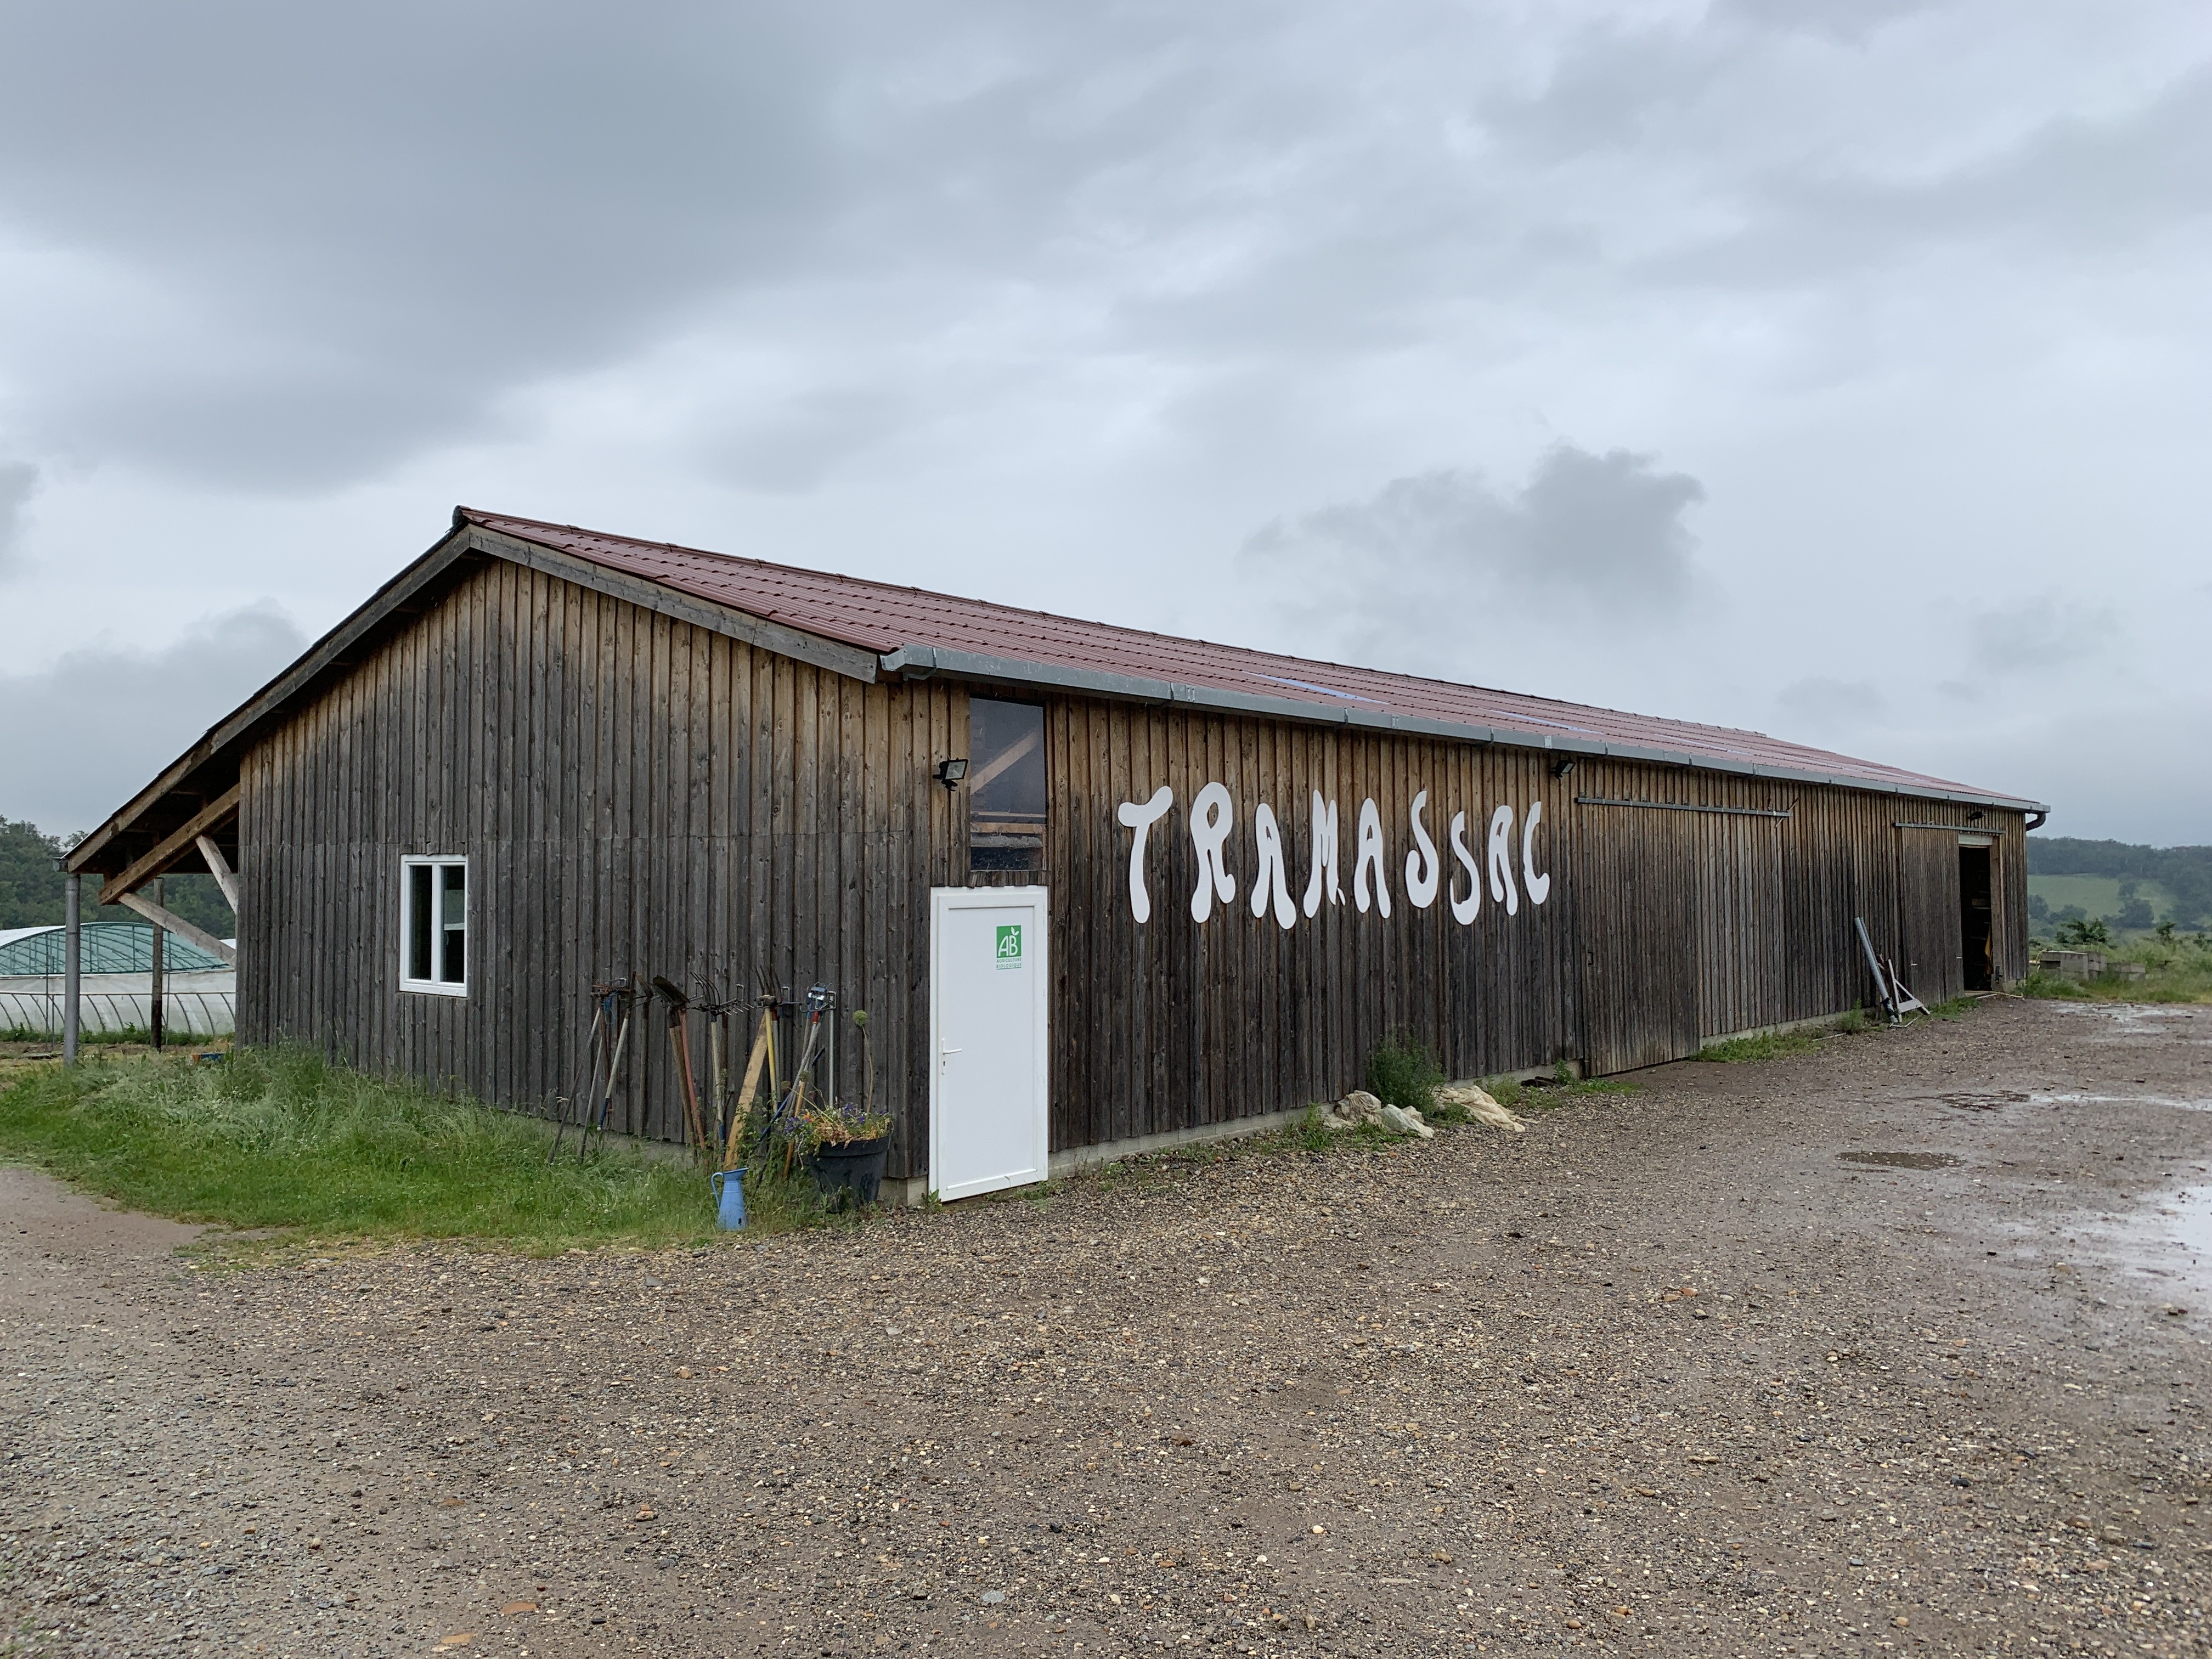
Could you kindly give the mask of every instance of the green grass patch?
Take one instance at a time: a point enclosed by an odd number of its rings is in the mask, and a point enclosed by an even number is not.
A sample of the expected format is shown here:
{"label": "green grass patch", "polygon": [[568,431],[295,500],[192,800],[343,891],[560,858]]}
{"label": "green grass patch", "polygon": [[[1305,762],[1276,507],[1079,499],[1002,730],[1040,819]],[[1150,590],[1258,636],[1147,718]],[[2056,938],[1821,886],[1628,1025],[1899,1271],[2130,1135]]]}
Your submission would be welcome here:
{"label": "green grass patch", "polygon": [[1732,1038],[1704,1046],[1694,1058],[1705,1061],[1726,1063],[1763,1061],[1812,1052],[1819,1047],[1820,1036],[1810,1030],[1793,1030]]}
{"label": "green grass patch", "polygon": [[[80,1048],[99,1046],[151,1046],[150,1027],[125,1027],[111,1030],[81,1030]],[[228,1035],[196,1036],[173,1030],[165,1034],[165,1048],[179,1052],[205,1052],[228,1049],[233,1039]],[[0,1030],[0,1044],[23,1044],[59,1051],[64,1041],[63,1035],[22,1025]]]}
{"label": "green grass patch", "polygon": [[2129,963],[2143,968],[2142,975],[2106,974],[2084,981],[2037,970],[2019,987],[2027,997],[2053,1000],[2167,1004],[2212,1003],[2212,940],[2200,935],[2178,933],[2168,939],[2149,934],[2100,951],[2110,963]]}
{"label": "green grass patch", "polygon": [[1519,1079],[1504,1077],[1483,1080],[1482,1087],[1502,1105],[1517,1113],[1555,1109],[1579,1097],[1636,1092],[1640,1085],[1625,1079],[1610,1078],[1576,1079],[1562,1064],[1550,1079]]}
{"label": "green grass patch", "polygon": [[[573,1131],[560,1158],[549,1164],[550,1126],[405,1083],[367,1078],[296,1049],[237,1051],[222,1065],[196,1065],[165,1057],[88,1058],[74,1073],[52,1065],[20,1075],[0,1091],[0,1158],[35,1166],[135,1209],[234,1228],[283,1230],[294,1239],[482,1239],[535,1252],[610,1243],[653,1248],[705,1243],[717,1237],[706,1173],[687,1161],[654,1158],[619,1144],[579,1161]],[[748,1186],[749,1231],[772,1231],[817,1223],[823,1216],[804,1173]]]}
{"label": "green grass patch", "polygon": [[[1855,1035],[1887,1027],[1870,1023],[1864,1010],[1851,1009],[1831,1020],[1794,1030],[1729,1039],[1705,1045],[1694,1058],[1719,1064],[1763,1061],[1814,1052],[1826,1041],[1837,1036]],[[1959,1018],[1978,1006],[1978,999],[1960,998],[1933,1006],[1926,1012],[1929,1018],[1945,1020]]]}

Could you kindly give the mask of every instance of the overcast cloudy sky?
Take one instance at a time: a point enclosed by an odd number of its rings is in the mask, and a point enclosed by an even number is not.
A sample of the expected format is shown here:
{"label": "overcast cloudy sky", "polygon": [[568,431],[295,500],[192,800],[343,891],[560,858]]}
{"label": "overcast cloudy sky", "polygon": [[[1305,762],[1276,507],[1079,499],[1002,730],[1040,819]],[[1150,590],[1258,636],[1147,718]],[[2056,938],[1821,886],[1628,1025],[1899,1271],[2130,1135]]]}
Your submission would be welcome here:
{"label": "overcast cloudy sky", "polygon": [[0,3],[0,814],[86,828],[441,531],[456,501],[1183,632],[1764,730],[2054,802],[2053,833],[2212,842],[2212,11],[2200,0],[1711,0],[1711,3],[1024,4],[568,4],[481,0],[357,6]]}

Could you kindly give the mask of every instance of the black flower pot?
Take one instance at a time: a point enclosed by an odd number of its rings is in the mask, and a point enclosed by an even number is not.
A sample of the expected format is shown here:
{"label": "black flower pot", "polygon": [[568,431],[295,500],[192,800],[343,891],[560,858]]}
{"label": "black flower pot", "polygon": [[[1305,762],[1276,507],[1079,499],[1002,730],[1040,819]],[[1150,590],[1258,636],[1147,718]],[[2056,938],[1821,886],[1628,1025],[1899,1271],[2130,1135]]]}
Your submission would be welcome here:
{"label": "black flower pot", "polygon": [[817,1148],[810,1156],[807,1163],[823,1196],[841,1202],[847,1193],[857,1205],[877,1202],[887,1158],[889,1135]]}

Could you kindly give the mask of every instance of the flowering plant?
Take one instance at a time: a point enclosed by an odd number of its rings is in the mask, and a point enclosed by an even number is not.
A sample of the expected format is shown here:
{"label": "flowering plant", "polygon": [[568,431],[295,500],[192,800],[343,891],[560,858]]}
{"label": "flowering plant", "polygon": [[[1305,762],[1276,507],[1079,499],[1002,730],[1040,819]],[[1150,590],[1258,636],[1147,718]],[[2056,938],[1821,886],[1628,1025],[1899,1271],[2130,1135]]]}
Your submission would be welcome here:
{"label": "flowering plant", "polygon": [[876,1139],[890,1133],[890,1113],[869,1103],[851,1101],[833,1103],[809,1093],[799,1103],[795,1115],[800,1135],[810,1146],[817,1148],[841,1146]]}

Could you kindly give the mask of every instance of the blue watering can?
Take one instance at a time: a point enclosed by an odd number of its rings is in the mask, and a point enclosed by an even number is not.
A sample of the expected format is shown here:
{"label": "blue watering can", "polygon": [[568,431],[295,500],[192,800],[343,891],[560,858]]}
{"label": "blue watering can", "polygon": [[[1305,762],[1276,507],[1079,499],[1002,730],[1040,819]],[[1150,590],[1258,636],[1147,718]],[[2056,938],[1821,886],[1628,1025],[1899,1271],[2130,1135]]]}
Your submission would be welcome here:
{"label": "blue watering can", "polygon": [[710,1179],[717,1206],[717,1225],[721,1231],[742,1231],[745,1225],[745,1211],[743,1188],[744,1170],[740,1169],[712,1172]]}

